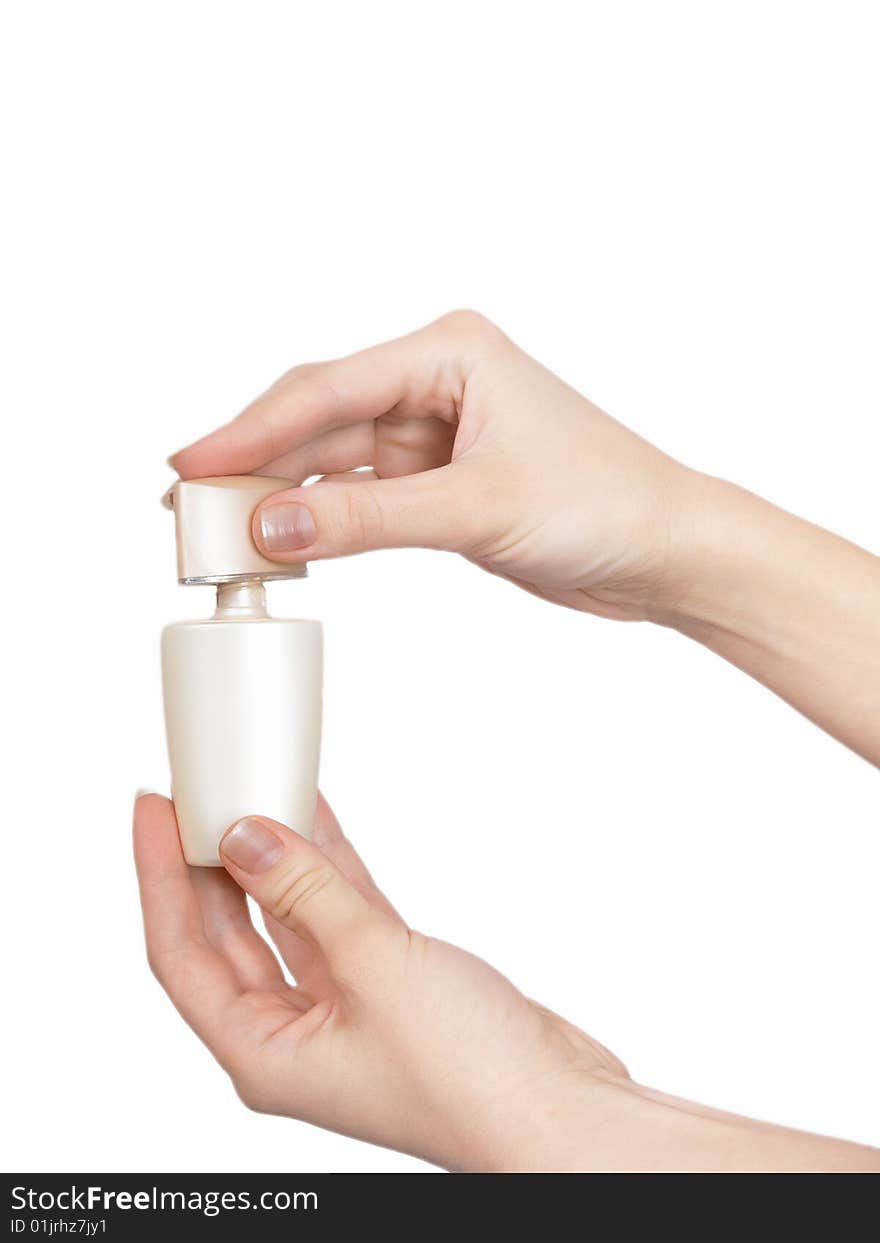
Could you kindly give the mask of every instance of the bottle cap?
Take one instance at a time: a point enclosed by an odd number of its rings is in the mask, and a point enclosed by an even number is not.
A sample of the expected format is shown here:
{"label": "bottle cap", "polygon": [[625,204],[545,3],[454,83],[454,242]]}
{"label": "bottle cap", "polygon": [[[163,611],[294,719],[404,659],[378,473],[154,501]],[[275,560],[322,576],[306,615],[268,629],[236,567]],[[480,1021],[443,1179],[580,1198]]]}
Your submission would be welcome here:
{"label": "bottle cap", "polygon": [[181,584],[215,584],[256,580],[300,579],[308,574],[305,564],[287,566],[268,560],[258,550],[253,540],[251,527],[254,511],[265,497],[295,485],[290,480],[252,475],[203,478],[176,482],[167,492],[163,502],[174,511],[176,531],[178,579]]}

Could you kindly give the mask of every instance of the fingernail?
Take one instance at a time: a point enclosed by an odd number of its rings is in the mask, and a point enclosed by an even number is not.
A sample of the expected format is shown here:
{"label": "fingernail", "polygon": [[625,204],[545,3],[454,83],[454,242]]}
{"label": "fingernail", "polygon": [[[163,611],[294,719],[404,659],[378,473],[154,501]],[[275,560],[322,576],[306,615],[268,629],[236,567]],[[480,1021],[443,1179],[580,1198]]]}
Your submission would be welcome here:
{"label": "fingernail", "polygon": [[267,551],[289,551],[305,548],[314,541],[316,534],[316,527],[310,511],[305,505],[296,503],[285,503],[268,506],[262,510],[260,517],[262,540]]}
{"label": "fingernail", "polygon": [[134,806],[136,807],[139,800],[143,797],[154,794],[158,794],[160,792],[153,789],[141,787],[136,790],[134,798]]}
{"label": "fingernail", "polygon": [[237,822],[226,834],[220,844],[220,852],[236,866],[249,873],[260,873],[266,871],[276,863],[283,853],[282,843],[268,827],[259,819],[248,817]]}

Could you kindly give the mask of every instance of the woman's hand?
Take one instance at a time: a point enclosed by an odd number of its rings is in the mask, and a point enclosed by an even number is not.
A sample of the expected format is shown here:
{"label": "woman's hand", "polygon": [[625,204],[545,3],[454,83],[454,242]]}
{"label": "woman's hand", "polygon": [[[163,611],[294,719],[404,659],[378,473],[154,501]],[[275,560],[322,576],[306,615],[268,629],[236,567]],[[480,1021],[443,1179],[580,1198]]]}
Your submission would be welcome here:
{"label": "woman's hand", "polygon": [[294,368],[233,421],[177,454],[171,462],[184,478],[251,472],[284,476],[299,482],[318,474],[330,477],[316,486],[294,488],[268,498],[254,514],[254,538],[268,558],[291,563],[377,548],[419,546],[453,550],[547,599],[609,618],[653,620],[677,628],[739,666],[868,759],[880,763],[880,561],[859,547],[780,510],[744,490],[689,470],[626,429],[527,356],[495,326],[473,312],[456,312],[409,336],[333,362]]}
{"label": "woman's hand", "polygon": [[[255,472],[301,481],[316,475],[332,477],[318,487],[298,487],[271,497],[255,515],[254,538],[268,558],[291,563],[385,547],[422,546],[453,550],[551,600],[605,616],[636,619],[674,606],[686,573],[691,473],[625,428],[537,363],[479,313],[452,312],[423,330],[347,358],[294,368],[230,423],[175,455],[171,462],[184,478]],[[346,474],[364,466],[370,473]]]}
{"label": "woman's hand", "polygon": [[[144,795],[135,804],[135,845],[149,958],[154,971],[180,1012],[226,1069],[244,1102],[254,1109],[297,1118],[460,1170],[596,1170],[879,1169],[874,1150],[752,1122],[669,1098],[633,1083],[618,1060],[585,1033],[528,999],[497,971],[462,950],[412,931],[380,893],[324,801],[319,803],[313,843],[261,816],[240,821],[224,837],[220,854],[227,870],[188,867],[182,856],[172,803],[156,795]],[[262,907],[268,932],[297,985],[289,984],[275,955],[250,923],[245,892]],[[535,867],[554,866],[553,860],[537,858]]]}
{"label": "woman's hand", "polygon": [[[172,803],[148,794],[136,802],[135,846],[150,963],[175,1005],[229,1073],[241,1098],[251,1109],[289,1116],[413,1154],[448,1168],[485,1169],[563,1159],[563,1130],[547,1135],[552,1110],[561,1118],[580,1094],[627,1074],[616,1058],[582,1032],[523,996],[500,973],[466,952],[410,930],[379,890],[323,800],[318,807],[313,844],[276,822],[255,817],[238,823],[224,838],[220,852],[227,869],[188,868],[182,856]],[[250,923],[245,891],[264,908],[266,927],[297,986],[289,984],[274,953]]]}

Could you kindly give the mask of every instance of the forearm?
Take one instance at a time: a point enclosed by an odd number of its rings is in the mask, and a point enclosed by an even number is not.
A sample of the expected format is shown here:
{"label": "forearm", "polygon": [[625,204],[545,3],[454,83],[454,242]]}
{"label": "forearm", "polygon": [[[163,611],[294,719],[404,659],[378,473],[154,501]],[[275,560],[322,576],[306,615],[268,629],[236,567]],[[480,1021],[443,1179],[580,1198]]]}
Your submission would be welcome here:
{"label": "forearm", "polygon": [[688,529],[681,535],[688,548],[689,569],[675,611],[656,618],[704,644],[763,683],[831,734],[875,764],[880,764],[880,559],[848,541],[785,512],[754,495],[723,481],[697,476]]}
{"label": "forearm", "polygon": [[624,1078],[583,1074],[554,1085],[540,1100],[520,1101],[506,1113],[501,1112],[494,1127],[462,1164],[473,1170],[507,1172],[880,1172],[880,1150],[780,1127],[729,1114],[659,1093]]}

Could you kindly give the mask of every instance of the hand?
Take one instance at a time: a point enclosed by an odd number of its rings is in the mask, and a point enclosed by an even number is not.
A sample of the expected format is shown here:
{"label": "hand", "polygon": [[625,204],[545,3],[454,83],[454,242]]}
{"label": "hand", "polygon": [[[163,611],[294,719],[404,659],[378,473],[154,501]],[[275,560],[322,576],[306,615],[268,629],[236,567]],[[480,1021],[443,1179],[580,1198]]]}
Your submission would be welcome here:
{"label": "hand", "polygon": [[609,417],[521,351],[501,331],[474,312],[456,312],[407,337],[328,363],[294,368],[233,421],[177,454],[171,462],[184,478],[255,471],[301,481],[322,474],[327,480],[273,495],[254,514],[254,538],[268,558],[291,563],[377,548],[413,545],[453,550],[540,596],[608,618],[653,620],[676,628],[732,661],[871,761],[880,764],[880,561],[865,551],[778,509],[746,491],[681,466]]}
{"label": "hand", "polygon": [[456,550],[487,569],[554,601],[608,617],[637,618],[672,607],[686,575],[688,514],[694,490],[690,472],[626,429],[533,360],[492,324],[474,312],[455,312],[411,335],[346,358],[292,369],[232,422],[175,455],[171,462],[183,478],[251,472],[287,477],[299,484],[314,475],[330,476],[317,487],[297,487],[272,497],[255,514],[254,538],[267,556],[288,564],[384,547],[419,546]]}
{"label": "hand", "polygon": [[[319,804],[312,844],[276,822],[251,817],[228,832],[220,850],[227,869],[189,868],[183,860],[172,803],[155,794],[136,800],[135,848],[150,963],[177,1008],[229,1073],[243,1102],[259,1111],[286,1115],[417,1155],[448,1168],[486,1169],[541,1162],[538,1147],[552,1142],[558,1161],[562,1142],[558,1121],[577,1099],[574,1082],[584,1090],[627,1074],[617,1059],[575,1027],[525,998],[501,974],[468,953],[410,930],[379,890],[323,800]],[[263,907],[267,930],[297,984],[289,984],[274,953],[250,923],[245,891]],[[553,1104],[561,1092],[567,1097],[558,1111]]]}
{"label": "hand", "polygon": [[[135,846],[149,958],[155,973],[179,1010],[230,1075],[240,1096],[252,1109],[294,1117],[461,1170],[879,1170],[877,1151],[742,1119],[663,1095],[632,1082],[620,1061],[580,1030],[522,995],[500,973],[462,950],[410,930],[379,890],[323,800],[319,801],[313,843],[273,821],[251,816],[226,833],[220,853],[227,870],[187,867],[182,855],[172,803],[156,795],[144,795],[135,804]],[[297,984],[289,984],[274,953],[249,922],[245,891],[262,907],[268,932]]]}

